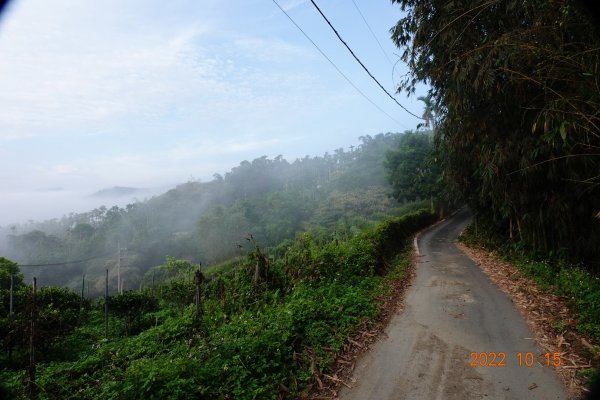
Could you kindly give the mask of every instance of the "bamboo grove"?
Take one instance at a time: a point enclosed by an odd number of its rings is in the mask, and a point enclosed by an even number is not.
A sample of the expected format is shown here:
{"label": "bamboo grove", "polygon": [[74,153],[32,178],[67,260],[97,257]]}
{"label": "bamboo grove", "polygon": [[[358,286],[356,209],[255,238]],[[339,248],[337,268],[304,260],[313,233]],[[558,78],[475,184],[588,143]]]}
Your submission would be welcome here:
{"label": "bamboo grove", "polygon": [[600,81],[600,37],[598,27],[578,2],[558,0],[471,0],[456,1],[434,0],[391,0],[407,12],[391,30],[392,37],[412,71],[399,86],[399,91],[414,92],[418,83],[430,84],[430,97],[436,111],[436,146],[449,196],[469,204],[475,211],[479,220],[538,254],[564,257],[587,264],[597,274],[600,260]]}

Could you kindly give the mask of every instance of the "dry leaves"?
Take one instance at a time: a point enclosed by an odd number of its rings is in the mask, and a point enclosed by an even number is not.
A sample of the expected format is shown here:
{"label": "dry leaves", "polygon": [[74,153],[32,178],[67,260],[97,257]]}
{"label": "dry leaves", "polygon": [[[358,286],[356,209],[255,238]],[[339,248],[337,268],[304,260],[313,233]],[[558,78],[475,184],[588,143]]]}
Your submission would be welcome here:
{"label": "dry leaves", "polygon": [[533,333],[538,344],[545,352],[560,352],[562,363],[561,367],[554,367],[557,373],[565,385],[569,398],[574,399],[580,398],[585,391],[585,380],[575,374],[577,370],[591,367],[593,363],[591,350],[595,347],[589,341],[574,330],[576,323],[572,313],[567,306],[567,299],[556,295],[547,290],[541,290],[532,279],[525,276],[514,265],[499,259],[495,253],[469,247],[457,242],[458,247],[477,263],[481,270],[508,295],[524,317]]}

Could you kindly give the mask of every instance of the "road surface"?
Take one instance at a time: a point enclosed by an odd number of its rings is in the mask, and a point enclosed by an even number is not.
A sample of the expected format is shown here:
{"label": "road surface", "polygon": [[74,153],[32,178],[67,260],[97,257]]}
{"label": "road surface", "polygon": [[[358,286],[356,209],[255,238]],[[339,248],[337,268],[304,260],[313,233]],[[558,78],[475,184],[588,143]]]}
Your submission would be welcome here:
{"label": "road surface", "polygon": [[[469,212],[464,210],[420,235],[418,245],[420,254],[413,286],[407,291],[404,310],[392,318],[383,337],[357,363],[352,381],[352,389],[343,388],[339,395],[342,400],[431,399],[545,399],[567,399],[564,388],[551,368],[542,364],[553,362],[552,355],[547,359],[532,339],[533,335],[509,298],[465,255],[454,245],[454,241],[469,221]],[[472,352],[485,353],[487,357],[471,356]],[[480,366],[489,362],[506,366]],[[479,366],[471,367],[471,361]]]}

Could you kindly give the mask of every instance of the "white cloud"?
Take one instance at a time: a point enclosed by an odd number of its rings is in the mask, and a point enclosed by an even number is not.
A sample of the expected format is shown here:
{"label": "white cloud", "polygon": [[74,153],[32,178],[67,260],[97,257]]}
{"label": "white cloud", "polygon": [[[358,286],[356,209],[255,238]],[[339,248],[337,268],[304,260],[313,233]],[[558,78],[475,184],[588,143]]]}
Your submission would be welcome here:
{"label": "white cloud", "polygon": [[[106,37],[97,37],[90,41],[91,30],[80,32],[69,31],[71,23],[61,28],[60,23],[67,18],[66,13],[55,12],[45,16],[43,3],[24,4],[10,13],[0,43],[0,137],[28,136],[81,131],[91,124],[99,124],[112,118],[138,116],[151,118],[156,117],[183,92],[189,91],[190,87],[207,92],[214,91],[218,86],[215,81],[221,68],[219,61],[206,56],[198,56],[202,49],[196,43],[209,32],[208,25],[183,26],[176,32],[164,32],[164,37],[150,29],[134,34],[122,36],[105,28]],[[83,15],[72,15],[74,20]],[[43,8],[38,12],[36,6]]]}
{"label": "white cloud", "polygon": [[[263,112],[296,100],[285,92],[292,88],[307,87],[316,79],[309,73],[288,71],[275,73],[271,63],[296,63],[315,55],[304,47],[291,45],[279,39],[243,36],[224,42],[215,42],[216,29],[208,21],[168,29],[152,26],[124,35],[105,29],[106,39],[85,29],[82,33],[69,31],[72,21],[62,13],[48,14],[24,6],[14,14],[15,23],[9,24],[0,40],[0,119],[0,139],[8,140],[20,137],[86,135],[102,132],[124,132],[124,125],[143,131],[149,129],[168,129],[165,123],[193,122],[203,127],[224,120],[235,126],[237,120],[262,118]],[[257,62],[268,64],[269,73],[252,65]],[[72,17],[89,18],[88,10],[80,8],[81,15]],[[31,24],[16,24],[27,17],[31,19]],[[236,129],[244,129],[243,124],[237,124]],[[238,118],[232,118],[233,110]],[[99,28],[92,24],[91,30]]]}
{"label": "white cloud", "polygon": [[299,58],[312,58],[316,55],[312,49],[291,44],[279,39],[255,37],[245,37],[234,40],[235,51],[241,53],[245,56],[261,62],[282,63],[295,61]]}

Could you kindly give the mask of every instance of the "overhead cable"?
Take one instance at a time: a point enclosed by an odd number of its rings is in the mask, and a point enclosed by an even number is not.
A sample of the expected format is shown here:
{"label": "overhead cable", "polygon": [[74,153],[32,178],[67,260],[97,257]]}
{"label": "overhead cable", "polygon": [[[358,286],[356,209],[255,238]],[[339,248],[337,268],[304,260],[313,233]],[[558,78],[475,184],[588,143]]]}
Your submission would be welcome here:
{"label": "overhead cable", "polygon": [[97,256],[85,259],[72,261],[60,262],[56,263],[38,264],[19,264],[19,267],[38,267],[55,266],[59,266],[79,263],[108,257],[108,255],[103,255],[101,256]]}
{"label": "overhead cable", "polygon": [[334,32],[338,38],[344,45],[355,59],[362,67],[367,73],[387,95],[389,97],[398,105],[408,113],[413,116],[419,119],[424,119],[410,111],[404,106],[385,89],[381,84],[372,74],[343,39],[324,14],[314,1],[315,0],[310,0],[313,5],[325,20],[330,27]]}
{"label": "overhead cable", "polygon": [[364,16],[358,6],[355,0],[351,0],[354,5],[358,13],[359,13],[365,24],[378,44],[382,52],[391,65],[393,66],[394,64],[389,57],[387,53],[380,42]]}
{"label": "overhead cable", "polygon": [[375,103],[352,82],[337,66],[319,47],[308,35],[291,17],[278,3],[276,0],[272,0],[275,4],[286,16],[314,46],[318,50],[322,56],[326,58],[329,62],[344,79],[359,93],[376,108],[383,113],[400,126],[406,129],[408,128],[403,124],[394,118]]}

